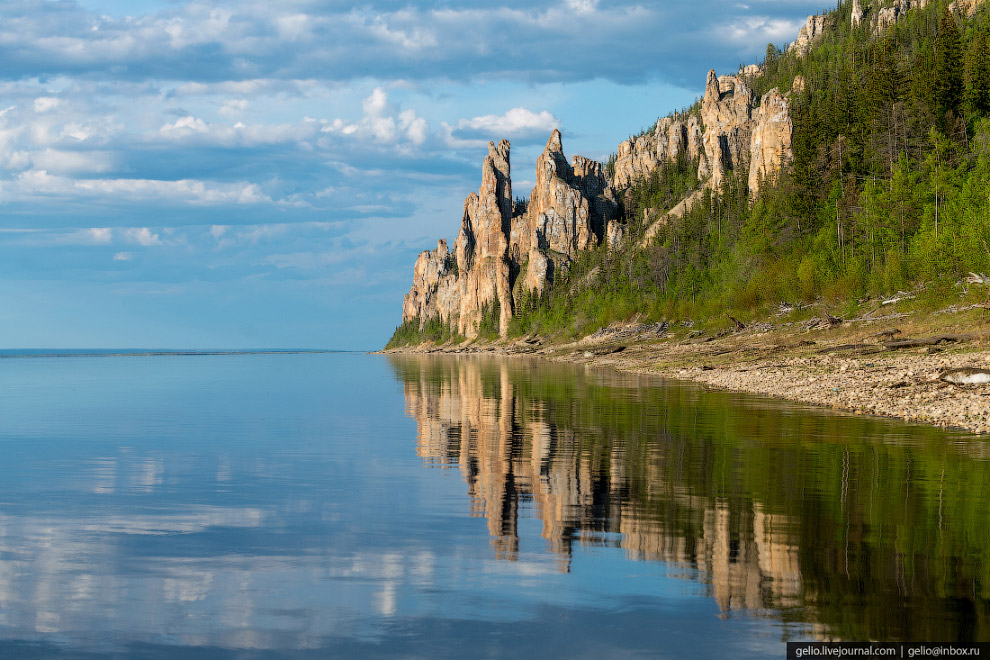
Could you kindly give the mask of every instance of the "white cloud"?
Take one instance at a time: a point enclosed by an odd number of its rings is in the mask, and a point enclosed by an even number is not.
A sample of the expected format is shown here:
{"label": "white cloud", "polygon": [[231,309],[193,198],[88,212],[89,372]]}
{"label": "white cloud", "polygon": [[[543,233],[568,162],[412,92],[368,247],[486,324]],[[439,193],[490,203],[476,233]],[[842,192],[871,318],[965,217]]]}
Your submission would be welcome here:
{"label": "white cloud", "polygon": [[44,232],[38,237],[42,243],[47,243],[51,242],[64,245],[108,245],[112,243],[113,239],[113,229],[104,227],[102,228],[92,228],[78,229],[73,231],[50,234]]}
{"label": "white cloud", "polygon": [[86,230],[85,230],[92,238],[92,243],[109,244],[112,239],[112,231],[108,228],[91,228]]}
{"label": "white cloud", "polygon": [[304,40],[311,35],[310,26],[313,18],[305,14],[293,14],[291,15],[284,15],[276,17],[274,21],[280,38],[291,42]]}
{"label": "white cloud", "polygon": [[221,107],[218,111],[218,114],[229,117],[237,117],[241,115],[247,110],[250,105],[249,101],[246,99],[229,99],[224,101]]}
{"label": "white cloud", "polygon": [[160,236],[144,226],[143,228],[128,228],[125,232],[126,239],[142,246],[157,246],[162,244]]}
{"label": "white cloud", "polygon": [[76,179],[52,174],[45,170],[31,169],[18,174],[11,183],[3,188],[0,200],[30,199],[38,195],[53,196],[102,198],[109,202],[157,200],[197,205],[233,204],[238,205],[271,204],[273,200],[255,183],[218,183],[187,179],[173,181],[149,179]]}
{"label": "white cloud", "polygon": [[298,123],[273,125],[269,124],[249,125],[239,121],[231,125],[207,122],[191,115],[163,125],[159,130],[159,135],[169,141],[190,141],[230,147],[249,147],[304,142],[313,138],[319,134],[320,126],[316,120],[306,117]]}
{"label": "white cloud", "polygon": [[113,165],[113,157],[110,153],[103,151],[72,151],[47,148],[42,151],[31,154],[30,158],[33,168],[58,174],[75,173],[98,173],[108,171]]}
{"label": "white cloud", "polygon": [[40,97],[34,100],[34,110],[38,113],[44,113],[57,107],[60,102],[58,98],[52,97]]}
{"label": "white cloud", "polygon": [[133,258],[133,253],[129,252],[118,252],[114,254],[113,261],[131,261]]}
{"label": "white cloud", "polygon": [[411,109],[403,110],[399,115],[399,128],[403,130],[410,141],[417,145],[423,144],[427,138],[429,129],[427,121],[423,118],[418,116],[415,110]]}
{"label": "white cloud", "polygon": [[461,119],[458,123],[458,130],[466,128],[509,136],[523,132],[537,130],[549,133],[560,126],[560,120],[548,111],[535,112],[523,107],[517,107],[509,110],[502,115],[486,115],[468,119]]}
{"label": "white cloud", "polygon": [[331,122],[325,122],[321,130],[325,133],[336,133],[341,135],[368,138],[380,143],[397,143],[403,138],[415,145],[423,145],[429,134],[429,125],[425,118],[420,117],[413,108],[399,111],[397,106],[389,101],[388,95],[383,88],[377,87],[362,102],[363,118],[357,122],[349,122],[339,118],[335,119]]}
{"label": "white cloud", "polygon": [[178,136],[179,137],[187,136],[191,133],[206,133],[210,130],[204,120],[191,116],[187,116],[179,119],[172,123],[163,125],[160,129],[161,133],[168,137]]}
{"label": "white cloud", "polygon": [[392,110],[388,101],[388,95],[381,87],[377,87],[373,91],[362,103],[362,108],[366,117],[374,118],[383,116],[387,111]]}
{"label": "white cloud", "polygon": [[598,4],[597,0],[566,0],[565,4],[567,8],[579,14],[587,14],[595,12]]}

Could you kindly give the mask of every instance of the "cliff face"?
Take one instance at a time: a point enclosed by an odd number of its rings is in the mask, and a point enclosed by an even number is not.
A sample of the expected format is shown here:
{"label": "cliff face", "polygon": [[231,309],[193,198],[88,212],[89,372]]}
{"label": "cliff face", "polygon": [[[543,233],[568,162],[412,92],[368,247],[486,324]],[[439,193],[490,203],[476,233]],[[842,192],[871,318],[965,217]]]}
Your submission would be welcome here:
{"label": "cliff face", "polygon": [[[601,163],[578,155],[569,163],[564,155],[560,131],[554,130],[537,162],[534,185],[525,211],[513,207],[509,142],[491,143],[482,168],[482,181],[478,192],[470,194],[465,201],[460,231],[451,254],[444,240],[434,250],[423,252],[416,261],[412,286],[403,303],[403,323],[419,320],[420,327],[434,317],[468,338],[476,337],[485,314],[494,315],[500,335],[505,336],[519,295],[526,292],[544,293],[552,284],[556,272],[567,268],[580,252],[604,244],[615,250],[626,240],[625,224],[618,216],[618,196],[639,181],[649,178],[658,167],[683,155],[699,165],[699,178],[715,189],[736,172],[747,176],[752,196],[758,195],[761,183],[773,179],[792,157],[789,95],[772,90],[759,102],[745,81],[759,71],[720,77],[710,70],[699,113],[684,117],[661,117],[653,130],[619,144],[612,180],[606,176]],[[691,206],[686,202],[679,206],[681,215]],[[699,199],[698,192],[687,201]]]}
{"label": "cliff face", "polygon": [[775,88],[765,94],[761,101],[755,124],[751,133],[750,148],[750,161],[748,185],[751,196],[758,196],[763,181],[774,181],[783,166],[793,158],[792,142],[793,128],[793,121],[790,114],[789,96],[783,95]]}
{"label": "cliff face", "polygon": [[830,17],[826,15],[817,15],[813,16],[809,16],[805,24],[799,31],[797,38],[789,45],[788,52],[796,53],[799,57],[805,55],[811,48],[816,41],[823,35],[830,24]]}
{"label": "cliff face", "polygon": [[662,162],[675,160],[683,150],[691,160],[697,159],[703,148],[703,135],[698,115],[692,115],[685,120],[669,117],[660,118],[653,130],[641,136],[626,140],[618,146],[613,183],[616,188],[621,190],[629,187],[639,178],[647,178]]}
{"label": "cliff face", "polygon": [[579,156],[569,165],[563,153],[560,133],[555,129],[537,162],[536,181],[525,212],[514,212],[512,198],[509,142],[504,140],[497,145],[491,142],[482,169],[482,182],[478,193],[471,193],[465,201],[460,231],[451,256],[445,241],[440,241],[436,250],[423,252],[416,262],[412,287],[404,299],[403,322],[419,319],[421,324],[435,316],[469,338],[476,337],[485,312],[498,308],[498,332],[505,334],[514,309],[513,288],[521,270],[527,267],[523,285],[526,289],[541,292],[552,282],[554,271],[567,266],[581,251],[597,245],[603,240],[609,221],[614,222],[617,208],[612,187],[607,182],[600,163]]}

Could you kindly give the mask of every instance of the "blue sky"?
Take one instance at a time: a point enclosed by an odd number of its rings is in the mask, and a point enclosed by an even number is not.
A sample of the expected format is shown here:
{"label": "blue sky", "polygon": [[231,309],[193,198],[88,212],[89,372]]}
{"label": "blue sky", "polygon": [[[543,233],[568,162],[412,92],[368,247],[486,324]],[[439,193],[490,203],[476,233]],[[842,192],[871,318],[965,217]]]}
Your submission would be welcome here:
{"label": "blue sky", "polygon": [[565,153],[604,159],[624,138],[701,95],[709,67],[725,74],[756,60],[768,44],[792,41],[807,15],[825,8],[820,2],[793,1],[657,3],[594,0],[422,3],[379,0],[357,5],[329,0],[202,0],[7,0],[0,10],[0,347],[325,347],[367,349],[381,347],[398,321],[415,257],[441,237],[453,238],[459,226],[463,198],[478,186],[487,140],[510,139],[515,192],[528,195],[536,158],[553,127],[563,130]]}

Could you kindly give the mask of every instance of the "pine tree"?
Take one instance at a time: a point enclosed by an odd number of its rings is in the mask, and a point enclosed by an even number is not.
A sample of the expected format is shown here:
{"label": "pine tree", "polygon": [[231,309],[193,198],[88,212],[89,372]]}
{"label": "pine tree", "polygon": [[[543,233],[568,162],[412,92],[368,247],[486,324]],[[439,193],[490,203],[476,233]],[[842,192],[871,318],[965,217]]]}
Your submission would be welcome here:
{"label": "pine tree", "polygon": [[962,101],[963,89],[963,75],[961,38],[953,16],[948,9],[944,9],[940,22],[935,46],[934,75],[934,100],[937,120],[941,121],[947,112],[958,112]]}
{"label": "pine tree", "polygon": [[967,53],[965,71],[965,98],[967,111],[974,114],[987,115],[990,110],[990,51],[986,34],[978,30]]}

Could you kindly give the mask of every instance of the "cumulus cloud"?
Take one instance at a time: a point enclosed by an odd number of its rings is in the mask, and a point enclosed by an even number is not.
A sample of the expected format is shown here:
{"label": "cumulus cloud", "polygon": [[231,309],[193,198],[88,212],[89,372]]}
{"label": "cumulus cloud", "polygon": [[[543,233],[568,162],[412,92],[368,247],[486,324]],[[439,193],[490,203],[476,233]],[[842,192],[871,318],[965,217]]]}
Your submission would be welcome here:
{"label": "cumulus cloud", "polygon": [[59,99],[54,97],[40,97],[35,100],[33,106],[36,113],[44,113],[57,107],[59,103]]}
{"label": "cumulus cloud", "polygon": [[382,87],[376,87],[362,103],[363,117],[359,121],[351,122],[340,118],[326,122],[322,128],[322,132],[350,136],[371,138],[380,143],[393,143],[401,140],[410,142],[415,145],[422,145],[429,135],[429,125],[425,118],[419,116],[414,109],[398,110],[397,106],[389,101],[388,95]]}
{"label": "cumulus cloud", "polygon": [[224,101],[221,107],[218,111],[219,115],[230,117],[237,117],[241,115],[247,110],[250,105],[249,100],[241,98],[243,99],[228,99]]}
{"label": "cumulus cloud", "polygon": [[273,200],[262,192],[258,184],[246,183],[220,183],[195,180],[103,179],[76,179],[52,174],[47,171],[31,169],[20,173],[9,183],[0,190],[0,200],[7,201],[32,198],[39,195],[71,197],[102,197],[120,201],[154,200],[199,205],[231,204],[238,205],[271,204]]}
{"label": "cumulus cloud", "polygon": [[548,111],[535,112],[523,107],[515,107],[501,115],[486,115],[458,121],[456,128],[449,128],[450,137],[459,140],[474,140],[481,139],[485,141],[492,139],[507,138],[525,141],[530,140],[545,140],[554,129],[560,127],[561,121]]}
{"label": "cumulus cloud", "polygon": [[[30,0],[0,5],[0,41],[6,69],[18,77],[82,73],[120,76],[136,79],[159,78],[204,83],[268,78],[349,81],[370,76],[381,79],[498,78],[510,75],[521,81],[610,79],[622,83],[662,78],[678,83],[688,82],[713,61],[727,67],[739,63],[741,45],[748,47],[765,36],[795,38],[773,27],[821,8],[816,2],[762,2],[755,6],[704,0],[692,3],[647,3],[619,0],[604,8],[595,0],[547,0],[530,4],[518,2],[487,6],[461,1],[437,7],[426,4],[397,4],[383,0],[356,7],[337,3],[292,3],[287,6],[252,0],[227,5],[217,0],[183,3],[157,13],[126,19],[101,17],[71,2],[55,3]],[[770,27],[754,27],[750,37],[726,39],[709,17],[720,16],[724,24],[744,27],[747,21],[757,20]],[[202,65],[207,52],[210,66]]]}
{"label": "cumulus cloud", "polygon": [[125,231],[125,236],[127,240],[142,246],[157,246],[162,244],[159,234],[153,233],[149,228],[143,227],[141,228],[130,228]]}

